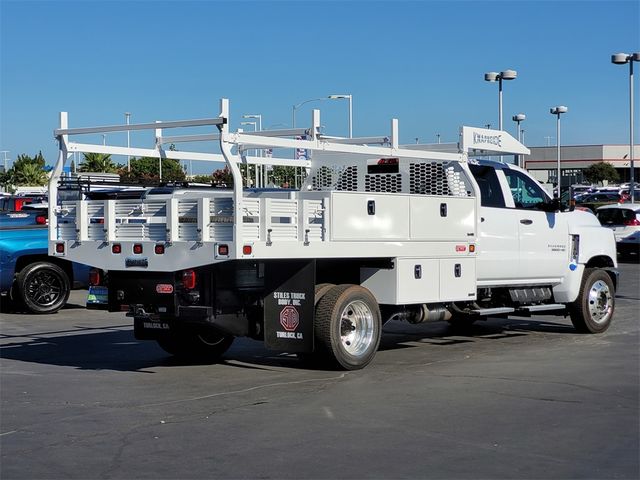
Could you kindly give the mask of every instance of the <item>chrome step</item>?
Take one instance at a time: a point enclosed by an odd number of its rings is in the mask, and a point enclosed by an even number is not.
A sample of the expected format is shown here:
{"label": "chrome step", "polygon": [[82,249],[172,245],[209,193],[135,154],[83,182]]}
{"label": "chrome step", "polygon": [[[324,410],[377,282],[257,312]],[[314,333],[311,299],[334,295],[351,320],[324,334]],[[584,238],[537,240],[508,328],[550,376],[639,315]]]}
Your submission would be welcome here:
{"label": "chrome step", "polygon": [[515,309],[510,307],[496,307],[498,308],[475,309],[469,311],[474,314],[483,316],[496,315],[502,314],[511,313],[515,312]]}
{"label": "chrome step", "polygon": [[534,305],[519,307],[518,310],[521,311],[523,310],[529,312],[537,312],[544,311],[565,309],[567,307],[563,304],[544,304],[540,305]]}

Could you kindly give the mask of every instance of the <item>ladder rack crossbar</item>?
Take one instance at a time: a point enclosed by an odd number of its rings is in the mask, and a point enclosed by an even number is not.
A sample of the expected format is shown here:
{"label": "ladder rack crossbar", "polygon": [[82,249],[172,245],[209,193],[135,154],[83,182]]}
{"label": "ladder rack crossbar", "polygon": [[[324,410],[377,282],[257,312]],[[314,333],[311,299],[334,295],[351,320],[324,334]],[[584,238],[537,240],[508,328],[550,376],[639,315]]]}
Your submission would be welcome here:
{"label": "ladder rack crossbar", "polygon": [[127,124],[81,128],[62,128],[54,130],[54,136],[57,138],[64,135],[73,135],[103,133],[124,131],[145,130],[152,130],[170,128],[197,127],[198,126],[217,126],[226,124],[227,118],[218,117],[212,118],[189,120],[159,122],[135,124]]}

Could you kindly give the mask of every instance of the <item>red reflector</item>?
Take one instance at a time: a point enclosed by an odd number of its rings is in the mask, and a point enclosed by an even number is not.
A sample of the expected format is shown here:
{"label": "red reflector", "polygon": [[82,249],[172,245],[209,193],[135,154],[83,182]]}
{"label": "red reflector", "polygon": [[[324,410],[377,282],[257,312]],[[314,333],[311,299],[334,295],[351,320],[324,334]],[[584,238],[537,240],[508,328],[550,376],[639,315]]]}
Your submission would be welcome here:
{"label": "red reflector", "polygon": [[636,218],[633,219],[629,220],[628,220],[624,222],[624,225],[627,226],[636,226],[640,225],[640,221]]}
{"label": "red reflector", "polygon": [[113,244],[112,247],[112,253],[115,254],[120,254],[122,250],[121,244]]}
{"label": "red reflector", "polygon": [[155,254],[159,255],[164,254],[165,250],[165,248],[163,244],[157,244],[154,249],[155,253]]}
{"label": "red reflector", "polygon": [[379,159],[377,163],[379,165],[396,165],[399,163],[399,159],[397,158],[382,158],[384,159]]}
{"label": "red reflector", "polygon": [[456,248],[456,252],[465,252],[467,248],[465,245],[457,245]]}
{"label": "red reflector", "polygon": [[475,246],[476,245],[470,245],[469,247],[469,251],[472,253],[474,253],[476,249]]}
{"label": "red reflector", "polygon": [[196,272],[193,270],[187,270],[182,273],[182,280],[183,286],[187,289],[191,289],[195,288],[196,282]]}
{"label": "red reflector", "polygon": [[250,245],[244,245],[243,248],[243,255],[251,255],[252,253],[252,246]]}
{"label": "red reflector", "polygon": [[156,292],[160,294],[168,294],[173,293],[174,290],[173,285],[169,284],[157,284],[156,287]]}
{"label": "red reflector", "polygon": [[39,215],[37,216],[36,217],[36,223],[42,225],[47,224],[47,217],[43,215]]}
{"label": "red reflector", "polygon": [[143,248],[142,244],[134,244],[133,249],[133,253],[136,254],[142,254],[143,252]]}
{"label": "red reflector", "polygon": [[101,285],[100,284],[100,271],[99,269],[91,268],[89,272],[89,284],[93,286]]}
{"label": "red reflector", "polygon": [[57,253],[64,253],[65,249],[65,244],[63,243],[57,243],[55,247],[56,254]]}
{"label": "red reflector", "polygon": [[228,256],[229,254],[229,249],[228,245],[223,244],[218,246],[218,255],[224,256]]}

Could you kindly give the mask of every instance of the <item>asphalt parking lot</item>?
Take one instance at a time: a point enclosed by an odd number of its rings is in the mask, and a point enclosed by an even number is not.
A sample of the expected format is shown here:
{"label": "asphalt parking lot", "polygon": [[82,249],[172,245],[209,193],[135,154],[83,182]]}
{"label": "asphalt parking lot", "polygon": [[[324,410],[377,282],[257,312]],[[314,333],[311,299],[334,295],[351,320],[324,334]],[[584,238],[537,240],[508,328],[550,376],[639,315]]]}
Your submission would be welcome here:
{"label": "asphalt parking lot", "polygon": [[258,478],[640,478],[639,355],[640,265],[625,263],[620,265],[622,284],[617,293],[617,313],[611,328],[602,335],[576,335],[569,320],[561,317],[490,319],[461,334],[444,323],[419,324],[391,323],[385,326],[381,349],[373,363],[363,371],[347,372],[308,370],[291,355],[273,354],[253,340],[237,340],[218,365],[198,365],[177,363],[152,342],[135,341],[130,320],[122,314],[88,311],[82,308],[86,291],[73,291],[69,306],[56,315],[2,314],[0,344],[0,479]]}

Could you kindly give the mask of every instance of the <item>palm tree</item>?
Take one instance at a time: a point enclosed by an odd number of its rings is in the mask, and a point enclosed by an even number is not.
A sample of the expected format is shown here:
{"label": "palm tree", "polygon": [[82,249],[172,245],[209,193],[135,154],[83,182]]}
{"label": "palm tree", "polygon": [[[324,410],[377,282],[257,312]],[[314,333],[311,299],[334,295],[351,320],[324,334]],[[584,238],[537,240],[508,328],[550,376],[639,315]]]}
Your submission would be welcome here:
{"label": "palm tree", "polygon": [[118,169],[116,165],[112,162],[110,154],[92,153],[84,153],[84,160],[79,166],[79,171],[84,172],[93,172],[116,173]]}
{"label": "palm tree", "polygon": [[31,186],[39,186],[47,184],[47,176],[44,170],[40,166],[35,163],[24,163],[21,168],[15,171],[15,181],[16,185]]}

